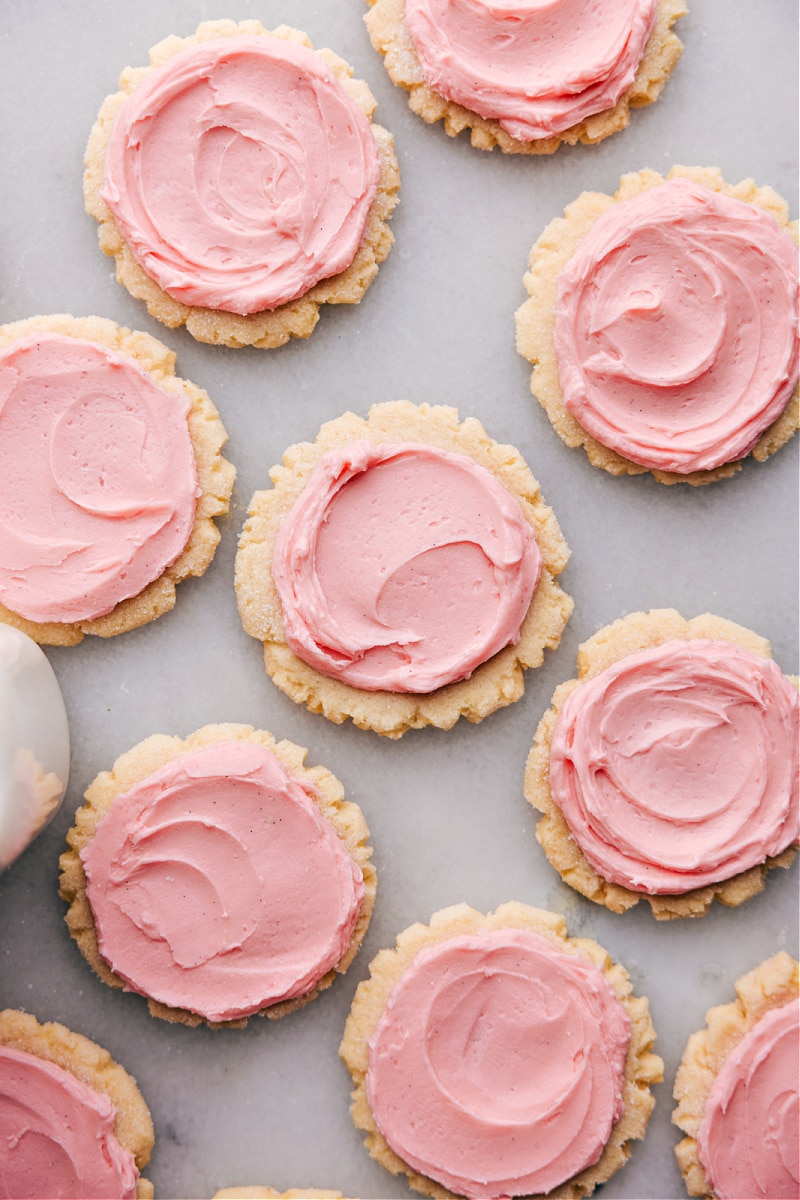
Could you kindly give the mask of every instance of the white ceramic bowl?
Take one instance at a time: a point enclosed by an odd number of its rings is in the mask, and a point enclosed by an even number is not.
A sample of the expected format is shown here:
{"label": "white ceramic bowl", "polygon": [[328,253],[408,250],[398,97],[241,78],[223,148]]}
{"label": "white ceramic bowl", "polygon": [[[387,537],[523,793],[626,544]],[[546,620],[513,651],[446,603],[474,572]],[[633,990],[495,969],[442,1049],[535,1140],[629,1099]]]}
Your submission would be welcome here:
{"label": "white ceramic bowl", "polygon": [[67,787],[70,757],[69,736],[65,707],[57,680],[44,654],[35,642],[14,628],[0,624],[0,870],[4,869],[20,854],[58,809]]}

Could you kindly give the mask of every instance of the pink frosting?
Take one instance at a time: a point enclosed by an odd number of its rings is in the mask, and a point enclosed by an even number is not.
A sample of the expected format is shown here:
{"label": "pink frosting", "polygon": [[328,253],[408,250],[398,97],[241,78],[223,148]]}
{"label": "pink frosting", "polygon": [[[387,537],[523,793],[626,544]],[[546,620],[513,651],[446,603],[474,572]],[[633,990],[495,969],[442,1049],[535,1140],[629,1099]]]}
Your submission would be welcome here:
{"label": "pink frosting", "polygon": [[624,91],[631,85],[656,18],[657,0],[490,0],[405,0],[405,21],[428,84],[442,96],[486,118],[495,118],[512,137],[524,142],[550,137],[601,111],[612,108]]}
{"label": "pink frosting", "polygon": [[342,959],[355,927],[364,893],[361,871],[312,799],[316,789],[291,775],[268,750],[252,743],[232,741],[179,756],[118,797],[81,854],[102,957],[132,990],[216,1022],[246,1017],[271,1004],[305,995]]}
{"label": "pink frosting", "polygon": [[601,972],[584,959],[561,951],[545,938],[526,931],[504,928],[455,938],[421,951],[395,987],[368,1046],[367,1098],[378,1128],[393,1151],[409,1165],[458,1194],[475,1199],[548,1192],[598,1160],[623,1107],[624,1068],[630,1036],[629,1016]]}
{"label": "pink frosting", "polygon": [[730,643],[699,639],[673,642],[626,657],[570,692],[558,718],[551,741],[550,784],[553,796],[586,858],[602,878],[639,892],[677,894],[730,878],[780,853],[798,839],[798,692],[774,663]]}
{"label": "pink frosting", "polygon": [[304,294],[317,283],[348,268],[360,244],[381,171],[378,151],[368,120],[343,89],[321,57],[300,44],[269,36],[238,36],[200,43],[170,58],[151,73],[126,100],[116,120],[107,153],[103,196],[137,262],[171,297],[186,304],[247,314],[275,308]]}
{"label": "pink frosting", "polygon": [[383,445],[360,441],[323,455],[307,486],[279,529],[273,560],[273,575],[281,602],[286,640],[293,652],[321,672],[361,689],[424,693],[469,676],[474,669],[506,645],[517,641],[541,568],[541,556],[519,504],[488,471],[469,458],[420,444]]}
{"label": "pink frosting", "polygon": [[560,275],[555,320],[555,345],[564,403],[583,428],[604,445],[645,467],[683,473],[712,468],[743,458],[785,408],[798,381],[797,247],[767,212],[678,177],[615,205],[600,217]]}
{"label": "pink frosting", "polygon": [[33,1054],[0,1044],[0,1196],[21,1200],[39,1200],[43,1197],[57,1197],[67,1200],[99,1200],[110,1197],[128,1200],[136,1197],[139,1174],[132,1154],[120,1144],[114,1132],[116,1111],[106,1094],[95,1091],[65,1069]]}
{"label": "pink frosting", "polygon": [[769,1011],[755,1024],[724,1061],[711,1087],[697,1135],[698,1154],[707,1178],[719,1200],[795,1200],[800,1193],[798,1074],[800,1059],[800,1014],[797,1001]]}
{"label": "pink frosting", "polygon": [[15,613],[35,622],[71,622],[99,617],[158,578],[183,550],[193,527],[198,490],[194,457],[187,425],[188,402],[158,388],[136,363],[95,344],[45,332],[25,337],[0,354],[0,601]]}

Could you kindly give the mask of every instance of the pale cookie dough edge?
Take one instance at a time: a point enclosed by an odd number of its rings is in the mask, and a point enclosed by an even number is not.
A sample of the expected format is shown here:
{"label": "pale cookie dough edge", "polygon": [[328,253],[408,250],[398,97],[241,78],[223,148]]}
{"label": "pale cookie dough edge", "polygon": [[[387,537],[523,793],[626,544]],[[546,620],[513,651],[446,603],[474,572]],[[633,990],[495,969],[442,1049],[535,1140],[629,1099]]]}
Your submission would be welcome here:
{"label": "pale cookie dough edge", "polygon": [[86,211],[99,222],[98,235],[102,251],[116,260],[117,280],[136,298],[144,301],[150,314],[170,329],[183,325],[197,341],[237,348],[248,346],[269,349],[281,346],[293,337],[307,339],[316,327],[321,304],[358,304],[395,241],[387,223],[399,198],[399,167],[390,132],[371,122],[376,102],[365,82],[353,79],[353,68],[328,49],[316,50],[350,99],[369,120],[380,158],[379,187],[369,211],[363,237],[352,263],[345,271],[319,282],[301,297],[274,309],[242,316],[225,311],[187,305],[170,297],[138,264],[101,195],[107,153],[115,120],[125,100],[152,71],[188,47],[221,37],[254,36],[275,37],[314,49],[305,33],[284,25],[270,32],[257,19],[238,22],[227,20],[201,22],[195,33],[185,38],[169,36],[150,50],[150,66],[125,69],[120,77],[120,91],[106,98],[91,132],[85,155],[84,194]]}
{"label": "pale cookie dough edge", "polygon": [[236,474],[235,467],[220,454],[228,436],[210,396],[202,389],[175,374],[175,353],[151,335],[131,330],[103,317],[75,318],[65,313],[30,318],[0,327],[0,351],[26,337],[45,331],[97,344],[135,363],[160,391],[190,404],[187,422],[201,494],[197,500],[193,527],[179,557],[138,594],[120,602],[106,615],[77,622],[34,622],[0,605],[0,621],[18,628],[40,644],[64,646],[78,644],[87,633],[106,638],[134,630],[173,609],[176,598],[176,585],[188,576],[201,577],[212,561],[221,536],[213,518],[227,514]]}
{"label": "pale cookie dough edge", "polygon": [[548,860],[567,884],[589,899],[619,914],[645,899],[658,921],[703,916],[716,898],[727,907],[736,907],[763,890],[768,872],[775,867],[789,868],[797,854],[797,846],[790,846],[779,855],[766,858],[765,862],[720,882],[677,895],[655,895],[634,891],[605,880],[594,870],[577,844],[561,811],[552,796],[549,781],[550,745],[557,717],[568,695],[582,684],[623,658],[671,641],[698,638],[727,641],[766,658],[771,658],[769,643],[764,638],[728,620],[707,613],[686,621],[675,609],[632,613],[601,630],[580,646],[578,659],[579,677],[558,685],[548,709],[538,726],[526,766],[524,786],[525,799],[542,815],[535,832]]}
{"label": "pale cookie dough edge", "polygon": [[718,168],[675,165],[664,177],[650,168],[624,175],[614,197],[601,193],[584,192],[566,207],[564,215],[551,221],[532,248],[524,283],[530,297],[515,313],[517,351],[533,365],[530,388],[561,440],[570,448],[583,447],[591,463],[615,476],[650,473],[659,483],[702,486],[736,474],[750,455],[758,462],[764,461],[790,440],[800,427],[800,386],[795,391],[780,417],[765,431],[751,451],[741,459],[711,469],[682,474],[643,467],[594,440],[565,407],[561,390],[554,341],[555,314],[559,275],[601,215],[616,204],[673,178],[686,178],[722,194],[760,208],[769,213],[789,236],[797,240],[797,222],[790,222],[787,203],[769,187],[758,187],[751,178],[734,185],[727,184]]}
{"label": "pale cookie dough edge", "polygon": [[[144,1170],[149,1160],[154,1144],[154,1131],[149,1109],[133,1077],[96,1043],[56,1022],[40,1023],[31,1015],[18,1010],[6,1009],[0,1013],[0,1044],[21,1051],[25,1051],[60,1067],[94,1090],[108,1096],[115,1108],[114,1133],[121,1145],[133,1155],[138,1170]],[[140,1176],[137,1187],[137,1200],[153,1200],[153,1185]]]}
{"label": "pale cookie dough edge", "polygon": [[372,45],[383,57],[386,70],[392,82],[409,93],[409,107],[429,125],[442,120],[447,136],[454,137],[469,128],[472,146],[491,151],[496,145],[506,154],[543,155],[553,154],[561,144],[595,144],[630,124],[630,109],[650,104],[657,99],[682,52],[682,43],[671,30],[676,21],[688,11],[682,0],[659,0],[656,24],[647,43],[633,82],[613,108],[602,111],[551,137],[527,142],[519,141],[502,128],[498,120],[485,118],[437,93],[425,80],[424,73],[404,20],[405,0],[368,0],[370,10],[365,17]]}
{"label": "pale cookie dough edge", "polygon": [[[474,417],[460,422],[455,408],[394,401],[374,405],[365,420],[350,412],[322,426],[315,442],[290,446],[281,465],[272,469],[273,489],[255,493],[241,536],[236,561],[236,594],[244,630],[264,643],[265,666],[276,685],[295,701],[339,724],[350,717],[357,726],[396,739],[408,730],[430,725],[449,730],[461,716],[474,723],[520,698],[524,690],[523,669],[542,665],[544,648],[555,649],[572,610],[572,601],[554,580],[568,561],[569,551],[553,513],[542,498],[538,484],[516,448],[494,442]],[[361,690],[332,679],[299,659],[286,645],[280,603],[272,575],[272,556],[280,522],[288,513],[324,453],[362,438],[374,442],[418,442],[468,456],[491,472],[520,505],[534,531],[543,561],[542,574],[516,644],[506,647],[476,669],[468,679],[449,684],[428,695]]]}
{"label": "pale cookie dough edge", "polygon": [[726,1058],[756,1023],[770,1010],[790,1002],[800,995],[800,975],[797,963],[783,950],[737,980],[735,984],[737,999],[733,1002],[711,1008],[706,1015],[706,1029],[690,1035],[675,1080],[673,1097],[678,1102],[670,1120],[687,1136],[674,1148],[689,1195],[716,1199],[698,1157],[696,1137],[711,1087]]}
{"label": "pale cookie dough edge", "polygon": [[434,1200],[461,1200],[446,1188],[418,1172],[392,1152],[376,1125],[365,1094],[369,1040],[375,1030],[393,989],[420,950],[461,935],[502,928],[523,929],[544,936],[559,949],[589,961],[601,971],[628,1013],[631,1023],[631,1038],[625,1067],[624,1108],[597,1163],[548,1193],[548,1200],[579,1200],[613,1175],[630,1158],[632,1140],[643,1138],[655,1102],[649,1086],[663,1079],[663,1060],[651,1051],[655,1038],[647,998],[633,996],[630,978],[622,965],[613,963],[607,952],[594,940],[568,937],[564,917],[517,902],[508,902],[485,916],[463,903],[435,912],[428,926],[417,923],[398,934],[395,948],[380,951],[370,965],[370,978],[358,985],[339,1051],[353,1079],[351,1115],[357,1128],[367,1133],[365,1143],[371,1156],[392,1174],[405,1173],[412,1188]]}
{"label": "pale cookie dough edge", "polygon": [[[344,973],[357,953],[370,921],[377,891],[377,875],[372,862],[368,828],[359,805],[344,799],[344,789],[336,777],[323,766],[305,767],[306,749],[286,740],[276,742],[270,733],[246,725],[225,723],[204,726],[185,738],[156,734],[137,744],[117,759],[110,772],[101,772],[85,792],[86,804],[77,810],[74,824],[67,834],[68,849],[60,856],[60,896],[68,905],[65,921],[84,958],[103,982],[119,990],[126,986],[100,955],[95,924],[86,891],[86,880],[80,853],[94,835],[98,825],[118,797],[178,756],[223,742],[246,741],[268,749],[294,777],[313,785],[319,793],[313,798],[323,817],[331,824],[362,872],[365,892],[350,943],[335,968],[327,972],[308,993],[296,999],[277,1002],[253,1014],[278,1019],[310,1002],[331,985],[338,973]],[[193,1027],[205,1022],[210,1028],[242,1028],[250,1018],[213,1022],[192,1011],[174,1008],[146,996],[151,1015]]]}

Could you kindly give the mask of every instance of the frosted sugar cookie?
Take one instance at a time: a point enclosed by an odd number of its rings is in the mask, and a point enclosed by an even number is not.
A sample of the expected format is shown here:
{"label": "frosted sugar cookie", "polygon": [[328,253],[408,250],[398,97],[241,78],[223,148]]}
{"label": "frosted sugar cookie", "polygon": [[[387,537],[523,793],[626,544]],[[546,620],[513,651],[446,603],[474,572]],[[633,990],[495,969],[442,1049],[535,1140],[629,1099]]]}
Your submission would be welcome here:
{"label": "frosted sugar cookie", "polygon": [[546,5],[530,0],[501,5],[489,0],[369,0],[370,10],[365,18],[374,48],[382,54],[391,81],[409,92],[409,106],[429,124],[443,119],[445,132],[452,137],[469,127],[472,145],[490,151],[497,144],[505,153],[552,154],[561,143],[595,143],[629,124],[630,110],[655,101],[682,52],[682,44],[670,29],[687,10],[682,0],[557,0]]}
{"label": "frosted sugar cookie", "polygon": [[97,1044],[57,1023],[40,1024],[34,1017],[14,1009],[0,1012],[0,1180],[0,1194],[11,1197],[54,1196],[75,1200],[96,1196],[114,1196],[124,1200],[152,1200],[153,1185],[139,1175],[149,1160],[155,1142],[149,1110],[133,1078]]}
{"label": "frosted sugar cookie", "polygon": [[570,447],[583,446],[591,462],[614,475],[650,472],[661,483],[705,484],[736,473],[748,454],[762,462],[787,442],[798,429],[798,333],[797,222],[789,222],[787,204],[769,188],[757,188],[751,179],[729,186],[715,168],[673,167],[665,179],[650,169],[624,176],[616,196],[585,192],[548,226],[532,249],[525,285],[531,297],[516,313],[518,351],[534,365],[531,387],[561,439]]}
{"label": "frosted sugar cookie", "polygon": [[690,1037],[675,1081],[674,1096],[678,1103],[671,1120],[687,1135],[675,1149],[689,1194],[715,1200],[793,1200],[800,1194],[798,1080],[800,1020],[798,964],[782,951],[736,981],[737,1001],[708,1010],[706,1028]]}
{"label": "frosted sugar cookie", "polygon": [[312,1000],[350,965],[369,923],[377,886],[366,824],[358,806],[346,800],[340,783],[323,767],[305,768],[305,749],[246,725],[208,725],[185,739],[156,735],[137,745],[92,783],[67,839],[70,848],[61,857],[61,895],[70,905],[66,921],[86,960],[105,983],[147,996],[152,1015],[183,1024],[242,1025],[256,1013],[278,1018]]}
{"label": "frosted sugar cookie", "polygon": [[599,632],[580,647],[577,678],[560,685],[538,728],[525,773],[525,796],[543,815],[536,832],[546,854],[567,883],[592,900],[620,913],[645,898],[658,919],[703,915],[715,897],[734,907],[761,891],[770,868],[792,864],[798,839],[798,695],[796,681],[788,679],[771,659],[769,642],[742,627],[708,613],[686,621],[674,609],[631,614]]}
{"label": "frosted sugar cookie", "polygon": [[563,917],[518,903],[506,903],[486,917],[463,903],[435,913],[429,925],[414,924],[398,936],[395,950],[381,950],[370,966],[370,979],[358,987],[339,1051],[355,1083],[352,1112],[356,1127],[366,1132],[368,1152],[394,1175],[404,1171],[415,1191],[442,1200],[452,1195],[479,1198],[548,1195],[560,1200],[577,1200],[608,1179],[630,1157],[630,1140],[643,1137],[654,1102],[649,1085],[662,1079],[663,1062],[651,1051],[655,1036],[646,999],[633,996],[628,974],[595,941],[568,937]]}
{"label": "frosted sugar cookie", "polygon": [[227,512],[236,471],[219,453],[228,436],[207,393],[174,373],[175,354],[151,336],[123,328],[104,318],[37,317],[0,327],[0,615],[0,621],[15,626],[42,644],[74,645],[88,633],[107,638],[145,624],[173,608],[176,584],[186,577],[202,575],[211,562],[220,537],[212,518]]}
{"label": "frosted sugar cookie", "polygon": [[449,729],[461,715],[474,722],[523,695],[523,668],[541,665],[544,647],[556,647],[573,604],[555,581],[570,554],[551,510],[544,503],[535,480],[515,448],[494,443],[474,418],[459,422],[456,409],[394,401],[373,406],[365,420],[350,412],[322,427],[315,442],[292,446],[271,473],[274,489],[255,493],[235,564],[237,597],[245,631],[263,642],[266,670],[288,696],[338,723],[351,716],[355,724],[393,738],[427,724]]}
{"label": "frosted sugar cookie", "polygon": [[150,51],[150,66],[122,72],[119,91],[105,100],[88,143],[84,189],[87,211],[98,220],[101,249],[116,258],[118,280],[167,327],[183,325],[198,341],[270,348],[312,333],[322,303],[358,303],[394,241],[386,223],[397,200],[399,172],[390,134],[370,121],[376,104],[365,83],[352,79],[352,69],[330,50],[314,51],[306,35],[284,25],[270,33],[257,21],[204,21],[189,38],[168,37]]}

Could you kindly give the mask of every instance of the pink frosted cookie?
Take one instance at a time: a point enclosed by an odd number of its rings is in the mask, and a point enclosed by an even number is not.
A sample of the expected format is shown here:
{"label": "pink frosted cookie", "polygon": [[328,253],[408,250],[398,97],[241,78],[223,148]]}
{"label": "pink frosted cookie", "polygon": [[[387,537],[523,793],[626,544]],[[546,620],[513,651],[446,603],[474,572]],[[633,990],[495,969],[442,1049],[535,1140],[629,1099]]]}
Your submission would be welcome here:
{"label": "pink frosted cookie", "polygon": [[655,101],[682,52],[682,44],[670,29],[687,10],[681,0],[552,0],[546,5],[530,0],[498,5],[494,0],[368,0],[371,9],[365,18],[373,45],[383,56],[391,81],[409,92],[409,104],[428,124],[442,119],[450,137],[469,127],[473,146],[491,150],[497,144],[505,153],[550,154],[562,143],[595,143],[628,125],[632,109]]}
{"label": "pink frosted cookie", "polygon": [[153,1015],[187,1024],[241,1025],[258,1012],[277,1018],[311,1000],[351,963],[369,923],[376,887],[366,824],[357,805],[344,801],[341,784],[324,768],[304,768],[305,750],[245,725],[207,725],[185,740],[156,735],[135,747],[91,784],[61,860],[61,896],[70,903],[67,924],[90,965],[106,983],[145,995]]}
{"label": "pink frosted cookie", "polygon": [[734,907],[761,890],[770,867],[791,865],[800,833],[798,790],[798,690],[771,659],[768,642],[738,625],[707,614],[686,622],[674,609],[632,614],[599,632],[579,649],[579,678],[561,685],[538,728],[526,770],[525,795],[543,815],[536,834],[551,862],[570,886],[614,911],[623,911],[645,898],[658,919],[702,915],[716,897]]}
{"label": "pink frosted cookie", "polygon": [[510,902],[486,917],[463,904],[435,913],[429,926],[415,924],[399,935],[395,950],[383,950],[370,965],[371,979],[359,985],[339,1050],[356,1084],[352,1112],[355,1125],[366,1132],[370,1154],[393,1174],[405,1172],[413,1189],[439,1200],[458,1195],[478,1199],[546,1194],[560,1200],[577,1200],[605,1181],[630,1157],[630,1139],[643,1137],[654,1102],[648,1085],[661,1079],[663,1063],[651,1050],[655,1036],[646,1000],[632,996],[629,976],[592,940],[567,938],[565,921],[555,914]]}
{"label": "pink frosted cookie", "polygon": [[798,964],[782,951],[736,981],[737,1001],[708,1010],[706,1029],[690,1036],[675,1082],[674,1096],[678,1103],[671,1120],[687,1135],[675,1149],[689,1194],[713,1200],[794,1200],[800,1193],[798,1067],[800,1060],[800,1021]]}
{"label": "pink frosted cookie", "polygon": [[59,1197],[65,1200],[84,1200],[88,1197],[113,1196],[125,1200],[152,1200],[153,1185],[139,1174],[149,1160],[155,1141],[150,1113],[133,1078],[97,1044],[57,1023],[39,1024],[33,1016],[12,1009],[0,1012],[0,1186],[0,1194],[9,1197]]}
{"label": "pink frosted cookie", "polygon": [[714,168],[674,167],[665,179],[650,169],[625,176],[615,197],[585,192],[546,228],[533,248],[525,284],[531,298],[516,313],[518,351],[535,365],[530,385],[560,437],[569,446],[583,445],[592,463],[614,474],[651,472],[659,482],[701,485],[733,474],[749,454],[761,462],[786,443],[798,428],[798,297],[796,223],[789,223],[787,206],[770,188],[757,188],[749,179],[732,188]]}
{"label": "pink frosted cookie", "polygon": [[291,447],[271,474],[275,488],[254,495],[237,558],[235,585],[245,631],[264,642],[266,670],[287,694],[338,723],[350,716],[357,725],[393,737],[429,723],[447,729],[462,715],[475,722],[523,694],[522,668],[541,664],[544,646],[555,647],[573,605],[553,580],[566,563],[568,552],[552,513],[543,502],[537,484],[515,450],[493,443],[476,420],[459,421],[455,409],[397,402],[373,406],[366,421],[350,413],[323,426],[315,442]]}
{"label": "pink frosted cookie", "polygon": [[122,72],[119,91],[105,101],[88,143],[84,187],[87,211],[99,221],[103,252],[117,257],[117,278],[135,297],[144,299],[151,314],[171,328],[183,324],[197,340],[233,346],[273,347],[313,332],[321,303],[358,303],[394,240],[386,224],[397,199],[399,176],[391,135],[370,121],[376,102],[364,83],[352,80],[352,69],[329,50],[314,51],[306,35],[284,26],[270,33],[257,21],[205,21],[189,38],[168,37],[151,50],[149,67]]}
{"label": "pink frosted cookie", "polygon": [[236,471],[219,453],[227,435],[207,393],[174,374],[175,354],[146,333],[134,333],[103,318],[39,317],[0,327],[0,618],[42,643],[67,645],[79,642],[86,633],[108,637],[143,625],[173,608],[176,584],[187,576],[204,574],[212,559],[220,537],[212,518],[227,512]]}

